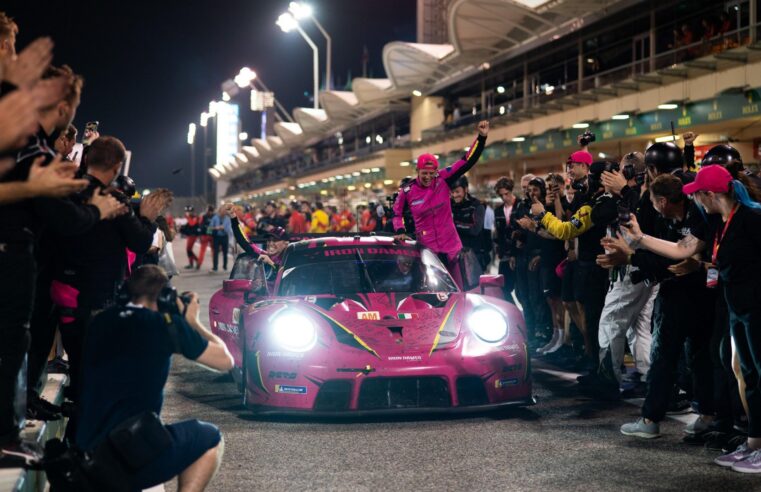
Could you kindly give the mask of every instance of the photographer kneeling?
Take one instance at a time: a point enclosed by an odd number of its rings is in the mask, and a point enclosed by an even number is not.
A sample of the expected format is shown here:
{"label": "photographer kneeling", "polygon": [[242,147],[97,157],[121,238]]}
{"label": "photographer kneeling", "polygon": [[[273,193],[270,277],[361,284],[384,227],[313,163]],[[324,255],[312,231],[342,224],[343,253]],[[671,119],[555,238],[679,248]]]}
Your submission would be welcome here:
{"label": "photographer kneeling", "polygon": [[[146,264],[135,271],[126,283],[130,301],[126,306],[113,306],[94,317],[86,341],[83,364],[83,376],[76,444],[83,451],[92,451],[102,443],[114,429],[127,420],[145,412],[160,414],[163,400],[163,389],[168,377],[172,353],[178,353],[207,367],[225,372],[233,367],[233,360],[224,343],[199,322],[200,306],[197,295],[193,293],[185,306],[168,287],[168,278],[162,268]],[[132,486],[139,490],[163,483],[178,475],[178,491],[203,490],[219,468],[223,452],[223,442],[220,432],[214,425],[196,420],[189,420],[163,426],[171,436],[171,444],[132,474]]]}

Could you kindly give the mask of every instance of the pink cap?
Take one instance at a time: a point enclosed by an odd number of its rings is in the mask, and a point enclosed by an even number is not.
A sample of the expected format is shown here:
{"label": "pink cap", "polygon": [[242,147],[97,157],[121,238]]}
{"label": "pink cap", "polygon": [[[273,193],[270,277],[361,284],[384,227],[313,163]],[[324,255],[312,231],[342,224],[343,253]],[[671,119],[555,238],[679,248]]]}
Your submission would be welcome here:
{"label": "pink cap", "polygon": [[439,166],[439,162],[433,154],[423,154],[418,157],[416,168],[419,170],[424,169],[428,169],[437,170]]}
{"label": "pink cap", "polygon": [[576,151],[570,155],[567,162],[569,163],[582,163],[587,165],[591,165],[593,161],[593,156],[589,152],[585,151]]}
{"label": "pink cap", "polygon": [[708,191],[716,193],[727,193],[730,188],[730,184],[733,179],[729,171],[720,165],[710,165],[701,168],[697,175],[695,180],[691,183],[684,185],[682,191],[686,194],[693,194],[700,191]]}

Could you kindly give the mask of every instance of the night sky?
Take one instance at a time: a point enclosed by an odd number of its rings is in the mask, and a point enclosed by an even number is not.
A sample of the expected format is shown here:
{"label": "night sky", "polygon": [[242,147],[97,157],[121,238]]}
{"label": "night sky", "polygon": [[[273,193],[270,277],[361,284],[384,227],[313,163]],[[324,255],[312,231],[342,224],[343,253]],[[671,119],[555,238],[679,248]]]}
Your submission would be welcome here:
{"label": "night sky", "polygon": [[[312,89],[312,51],[297,33],[284,34],[275,24],[278,15],[287,10],[288,0],[184,1],[155,0],[151,2],[5,0],[0,8],[15,19],[20,29],[17,44],[19,51],[37,36],[48,35],[56,42],[54,64],[68,64],[86,79],[83,96],[75,122],[81,134],[86,121],[99,120],[101,134],[119,137],[133,153],[131,174],[140,188],[166,186],[183,196],[190,191],[190,153],[186,138],[188,123],[197,121],[210,100],[221,98],[220,83],[236,75],[241,66],[248,66],[257,72],[287,109],[313,104],[303,93]],[[333,38],[333,86],[342,90],[350,70],[352,77],[361,76],[363,45],[368,47],[370,76],[384,77],[381,55],[383,44],[394,40],[415,41],[416,0],[313,0],[315,15]],[[324,71],[324,42],[318,30],[308,23],[305,31],[320,45],[321,85]],[[197,163],[197,191],[201,191],[202,167]],[[237,100],[248,114],[247,97]],[[257,129],[244,127],[251,135]],[[200,146],[196,158],[200,162]]]}

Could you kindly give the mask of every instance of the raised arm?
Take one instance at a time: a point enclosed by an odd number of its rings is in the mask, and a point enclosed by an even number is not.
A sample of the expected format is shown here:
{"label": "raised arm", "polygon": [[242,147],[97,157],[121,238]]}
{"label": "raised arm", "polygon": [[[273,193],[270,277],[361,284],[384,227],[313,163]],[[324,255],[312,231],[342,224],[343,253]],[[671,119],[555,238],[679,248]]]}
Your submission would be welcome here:
{"label": "raised arm", "polygon": [[473,167],[479,159],[484,148],[489,129],[489,123],[487,119],[478,123],[478,135],[462,159],[444,169],[439,172],[439,176],[445,179],[450,186]]}
{"label": "raised arm", "polygon": [[701,240],[690,234],[677,242],[672,242],[656,238],[642,233],[637,222],[636,217],[632,217],[631,221],[627,226],[633,239],[631,247],[645,249],[662,256],[675,260],[683,260],[701,252],[705,247],[705,243]]}

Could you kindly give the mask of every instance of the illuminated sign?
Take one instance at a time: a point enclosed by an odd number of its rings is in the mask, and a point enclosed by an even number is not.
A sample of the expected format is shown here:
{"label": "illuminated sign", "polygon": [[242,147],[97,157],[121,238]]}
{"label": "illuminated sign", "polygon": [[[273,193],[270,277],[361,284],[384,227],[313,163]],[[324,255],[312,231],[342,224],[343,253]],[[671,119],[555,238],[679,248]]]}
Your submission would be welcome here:
{"label": "illuminated sign", "polygon": [[235,154],[239,152],[239,138],[240,128],[239,109],[238,105],[224,102],[216,102],[217,129],[216,152],[216,163],[222,165],[234,159]]}

